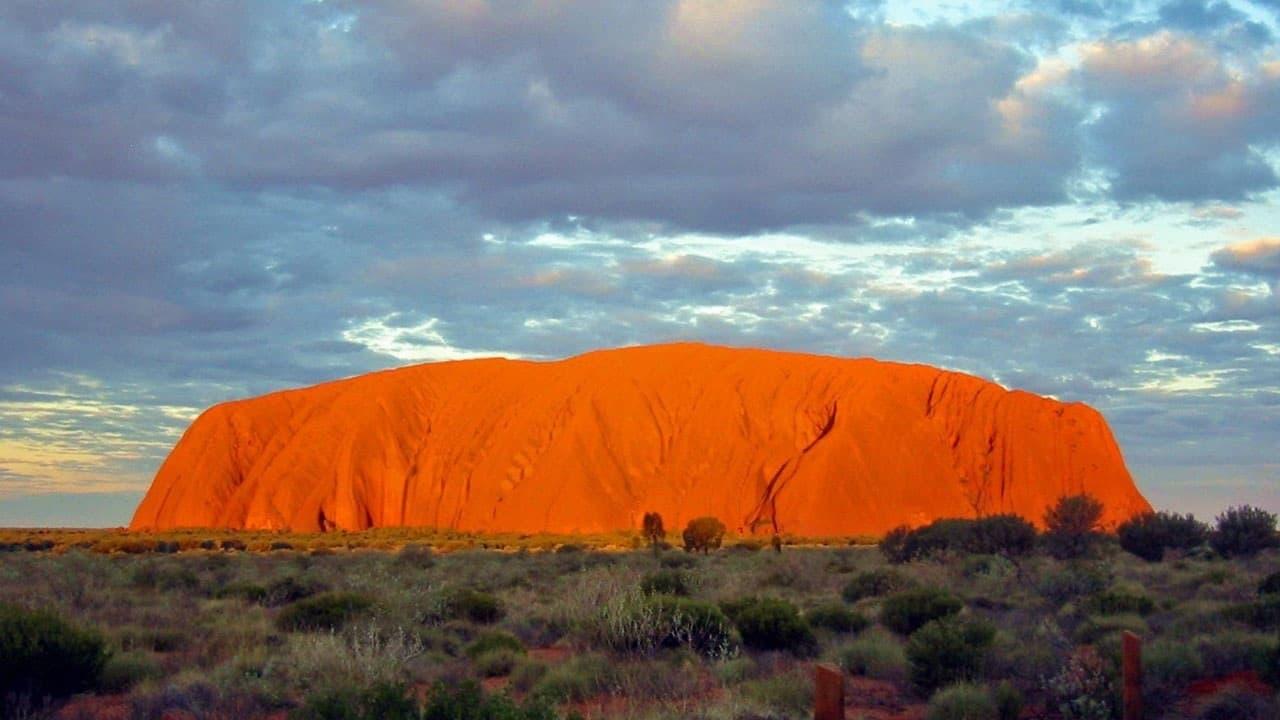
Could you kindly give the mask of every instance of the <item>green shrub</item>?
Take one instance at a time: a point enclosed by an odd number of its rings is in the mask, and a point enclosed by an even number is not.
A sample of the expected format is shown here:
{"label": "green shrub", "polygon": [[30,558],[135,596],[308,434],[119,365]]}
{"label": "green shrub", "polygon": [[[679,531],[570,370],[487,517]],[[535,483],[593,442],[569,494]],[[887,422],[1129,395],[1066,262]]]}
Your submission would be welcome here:
{"label": "green shrub", "polygon": [[995,628],[983,621],[966,621],[952,616],[930,622],[911,635],[906,648],[906,655],[910,668],[910,680],[916,688],[926,693],[948,684],[978,679],[995,636]]}
{"label": "green shrub", "polygon": [[1122,614],[1096,618],[1089,618],[1076,627],[1072,637],[1077,643],[1086,644],[1096,643],[1108,637],[1127,631],[1143,636],[1148,634],[1149,629],[1145,622],[1140,616],[1129,614]]}
{"label": "green shrub", "polygon": [[840,604],[828,603],[814,608],[808,611],[805,616],[809,624],[813,627],[823,628],[838,633],[859,633],[871,623],[866,617]]}
{"label": "green shrub", "polygon": [[330,689],[307,698],[302,706],[290,713],[290,720],[418,720],[421,716],[417,703],[403,686],[389,684],[379,684],[365,689],[343,688]]}
{"label": "green shrub", "polygon": [[1110,574],[1101,566],[1082,562],[1071,562],[1058,569],[1047,572],[1038,583],[1037,590],[1040,595],[1056,604],[1061,605],[1082,596],[1093,595],[1103,591],[1111,582]]}
{"label": "green shrub", "polygon": [[500,650],[504,650],[521,655],[526,654],[526,648],[520,640],[510,633],[502,632],[486,632],[468,645],[465,652],[468,657],[475,658],[486,653]]}
{"label": "green shrub", "polygon": [[150,653],[139,651],[129,652],[117,653],[108,658],[102,669],[97,686],[98,691],[110,694],[121,693],[146,680],[158,678],[164,674],[160,665]]}
{"label": "green shrub", "polygon": [[736,642],[730,622],[723,612],[713,604],[686,598],[664,595],[645,596],[637,591],[617,596],[608,601],[581,628],[592,646],[613,651],[646,655],[663,648],[685,647],[706,657],[717,658],[727,657],[736,651]]}
{"label": "green shrub", "polygon": [[1155,607],[1154,601],[1149,597],[1118,590],[1113,590],[1091,595],[1083,604],[1083,608],[1088,612],[1101,615],[1135,614],[1145,616],[1154,611]]}
{"label": "green shrub", "polygon": [[670,648],[687,647],[701,655],[712,658],[727,657],[735,651],[736,642],[728,619],[720,609],[710,603],[684,598],[665,596],[655,596],[648,603],[656,611],[663,634],[659,645]]}
{"label": "green shrub", "polygon": [[1071,559],[1083,557],[1091,553],[1100,538],[1100,524],[1104,509],[1102,503],[1092,496],[1085,493],[1061,498],[1046,511],[1044,519],[1046,530],[1042,538],[1045,549],[1054,557],[1060,559]]}
{"label": "green shrub", "polygon": [[1036,528],[1023,517],[1013,514],[1002,514],[984,517],[973,522],[972,536],[967,551],[980,554],[999,555],[1011,558],[1023,556],[1029,554],[1034,550],[1038,535]]}
{"label": "green shrub", "polygon": [[903,575],[892,568],[882,568],[874,570],[863,572],[851,578],[843,588],[841,594],[843,599],[847,602],[853,603],[868,597],[878,597],[907,587],[911,582]]}
{"label": "green shrub", "polygon": [[453,588],[442,596],[439,612],[442,619],[468,620],[480,624],[493,624],[505,616],[505,608],[500,600],[491,594],[470,588]]}
{"label": "green shrub", "polygon": [[1004,680],[994,689],[993,696],[996,706],[998,720],[1019,720],[1024,706],[1024,699],[1022,694],[1009,680]]}
{"label": "green shrub", "polygon": [[1189,550],[1204,544],[1208,536],[1208,527],[1195,519],[1193,515],[1182,515],[1166,512],[1152,512],[1136,516],[1121,524],[1117,529],[1118,540],[1121,548],[1149,562],[1162,561],[1166,550]]}
{"label": "green shrub", "polygon": [[1280,538],[1276,531],[1277,516],[1260,508],[1245,505],[1230,508],[1216,518],[1216,525],[1209,539],[1211,547],[1223,557],[1250,556],[1262,550],[1280,546]]}
{"label": "green shrub", "polygon": [[909,635],[931,621],[958,613],[963,607],[961,600],[945,590],[937,588],[921,588],[901,592],[886,598],[881,608],[880,615],[880,623],[901,635]]}
{"label": "green shrub", "polygon": [[1116,697],[1110,670],[1105,662],[1095,649],[1087,645],[1073,650],[1062,667],[1046,685],[1051,705],[1064,720],[1111,720],[1113,716],[1113,702]]}
{"label": "green shrub", "polygon": [[1280,628],[1280,594],[1267,594],[1252,602],[1237,604],[1224,609],[1222,614],[1228,619],[1246,623],[1261,630],[1268,630]]}
{"label": "green shrub", "polygon": [[[808,673],[797,668],[789,671],[746,681],[736,687],[736,692],[752,706],[764,711],[764,718],[791,718],[804,717],[812,712],[814,697],[813,682]],[[757,715],[746,715],[745,717],[760,717]]]}
{"label": "green shrub", "polygon": [[320,586],[310,583],[305,583],[292,576],[285,576],[272,581],[265,588],[262,596],[258,602],[269,607],[279,607],[314,595],[323,590]]}
{"label": "green shrub", "polygon": [[0,603],[0,717],[7,716],[6,697],[34,701],[47,697],[56,699],[89,689],[97,684],[109,656],[104,639],[95,631],[78,628],[48,610],[28,610],[18,606]]}
{"label": "green shrub", "polygon": [[[613,674],[613,665],[605,656],[593,654],[575,656],[548,669],[533,687],[532,696],[552,702],[580,702],[586,700],[607,689]],[[440,716],[439,720],[445,720],[456,716]]]}
{"label": "green shrub", "polygon": [[453,685],[438,682],[430,692],[421,714],[422,720],[554,720],[557,716],[545,698],[535,697],[522,706],[505,694],[489,694],[484,692],[476,682],[468,681]]}
{"label": "green shrub", "polygon": [[993,699],[985,688],[967,683],[957,683],[941,689],[930,698],[925,716],[926,720],[998,720],[998,709]]}
{"label": "green shrub", "polygon": [[671,554],[663,554],[659,561],[662,567],[673,569],[690,569],[695,567],[699,564],[697,558],[689,555]]}
{"label": "green shrub", "polygon": [[690,552],[699,551],[706,553],[721,546],[726,529],[723,523],[716,518],[707,516],[696,518],[690,521],[682,535],[685,550]]}
{"label": "green shrub", "polygon": [[472,660],[477,673],[483,677],[503,677],[509,675],[514,669],[522,656],[508,649],[499,649],[482,653]]}
{"label": "green shrub", "polygon": [[1264,676],[1273,646],[1273,640],[1270,636],[1260,633],[1213,629],[1192,639],[1188,644],[1195,649],[1204,666],[1206,677],[1219,677],[1235,673],[1252,670]]}
{"label": "green shrub", "polygon": [[395,560],[397,565],[410,568],[421,569],[429,569],[435,565],[435,555],[430,546],[415,544],[407,544],[397,552]]}
{"label": "green shrub", "polygon": [[849,673],[881,680],[900,682],[907,676],[907,662],[904,650],[897,638],[881,630],[872,629],[839,649],[838,654],[840,665]]}
{"label": "green shrub", "polygon": [[264,604],[267,594],[266,588],[261,585],[248,582],[240,581],[227,584],[215,590],[213,594],[215,598],[235,598],[251,603]]}
{"label": "green shrub", "polygon": [[1275,700],[1269,700],[1255,691],[1238,687],[1228,687],[1197,703],[1194,720],[1274,720],[1280,716],[1280,708]]}
{"label": "green shrub", "polygon": [[1204,676],[1203,662],[1194,647],[1185,642],[1162,639],[1157,639],[1143,646],[1142,655],[1143,697],[1145,706],[1153,708],[1171,707],[1190,683]]}
{"label": "green shrub", "polygon": [[1257,592],[1259,595],[1280,594],[1280,570],[1265,577],[1258,585]]}
{"label": "green shrub", "polygon": [[647,575],[641,580],[640,587],[642,591],[648,594],[662,594],[684,596],[690,595],[691,578],[688,573],[678,570],[664,569]]}
{"label": "green shrub", "polygon": [[330,592],[319,594],[299,601],[284,608],[276,618],[277,628],[286,631],[339,631],[347,622],[369,610],[373,605],[372,599],[362,594],[347,592]]}
{"label": "green shrub", "polygon": [[905,563],[913,559],[908,542],[911,536],[912,532],[910,527],[904,525],[895,528],[887,533],[880,542],[878,547],[888,562],[895,564]]}
{"label": "green shrub", "polygon": [[721,608],[738,629],[744,645],[755,650],[784,650],[800,656],[812,655],[816,649],[816,640],[807,622],[800,615],[795,606],[783,600],[772,598],[749,598],[722,603]]}

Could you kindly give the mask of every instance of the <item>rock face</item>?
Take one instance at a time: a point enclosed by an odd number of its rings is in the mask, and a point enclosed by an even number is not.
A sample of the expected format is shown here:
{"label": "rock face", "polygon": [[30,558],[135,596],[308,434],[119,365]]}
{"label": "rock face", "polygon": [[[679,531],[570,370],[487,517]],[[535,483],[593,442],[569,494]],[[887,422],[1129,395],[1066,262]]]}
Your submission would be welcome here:
{"label": "rock face", "polygon": [[480,531],[583,533],[638,529],[645,511],[656,511],[676,531],[694,516],[715,515],[735,532],[815,536],[881,533],[903,523],[917,525],[939,518],[1015,511],[1038,524],[1046,507],[1062,495],[1087,491],[1103,501],[1112,524],[1151,507],[1135,487],[1103,417],[1082,403],[1066,404],[929,366],[689,344],[603,350],[552,363],[488,359],[411,366],[214,406],[195,420],[160,469],[132,522],[131,528],[218,527],[307,531],[405,525]]}

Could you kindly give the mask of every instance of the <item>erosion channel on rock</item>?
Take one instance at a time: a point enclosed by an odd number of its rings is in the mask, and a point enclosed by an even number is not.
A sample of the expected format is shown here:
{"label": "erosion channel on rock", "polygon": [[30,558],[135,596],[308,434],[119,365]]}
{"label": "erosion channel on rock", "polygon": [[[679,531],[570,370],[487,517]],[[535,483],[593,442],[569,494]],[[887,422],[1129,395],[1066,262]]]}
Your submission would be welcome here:
{"label": "erosion channel on rock", "polygon": [[1046,506],[1065,494],[1090,492],[1104,503],[1110,524],[1150,508],[1134,484],[1105,420],[1091,407],[1009,390],[980,378],[920,365],[688,344],[602,350],[555,362],[486,359],[416,365],[217,405],[196,419],[167,458],[134,516],[132,528],[219,527],[308,531],[406,525],[477,531],[585,533],[636,529],[645,511],[658,511],[673,528],[696,516],[715,515],[734,532],[812,536],[876,534],[901,524],[921,524],[936,518],[1014,511],[1038,523]]}

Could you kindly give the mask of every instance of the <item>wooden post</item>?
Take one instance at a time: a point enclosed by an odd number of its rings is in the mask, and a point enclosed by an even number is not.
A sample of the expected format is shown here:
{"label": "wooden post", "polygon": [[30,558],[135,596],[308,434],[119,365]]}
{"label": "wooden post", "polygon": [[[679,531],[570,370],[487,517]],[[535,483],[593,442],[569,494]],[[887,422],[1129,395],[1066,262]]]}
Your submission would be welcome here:
{"label": "wooden post", "polygon": [[1123,720],[1142,720],[1142,678],[1141,639],[1134,633],[1126,631],[1122,634],[1123,658],[1122,664],[1123,674]]}
{"label": "wooden post", "polygon": [[815,669],[815,695],[814,720],[844,720],[844,679],[842,671],[837,667],[827,664],[816,664]]}

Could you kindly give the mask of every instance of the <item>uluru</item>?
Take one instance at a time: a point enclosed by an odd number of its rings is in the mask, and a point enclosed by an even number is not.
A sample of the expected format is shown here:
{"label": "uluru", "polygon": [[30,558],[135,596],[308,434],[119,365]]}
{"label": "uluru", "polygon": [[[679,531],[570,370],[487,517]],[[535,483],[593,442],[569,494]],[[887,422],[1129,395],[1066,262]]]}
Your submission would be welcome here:
{"label": "uluru", "polygon": [[1109,525],[1149,510],[1103,417],[1092,408],[1009,389],[977,377],[923,365],[694,344],[672,344],[601,350],[558,361],[479,359],[414,365],[215,405],[196,418],[162,465],[132,520],[132,529],[195,527],[314,531],[412,525],[475,532],[592,533],[636,529],[645,512],[656,511],[674,528],[699,515],[717,516],[735,533],[843,536],[880,533],[902,524],[919,525],[937,518],[1017,513],[1039,524],[1045,508],[1062,496],[1086,492],[1102,500]]}

